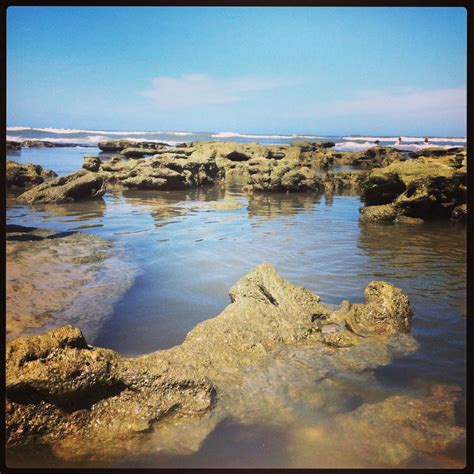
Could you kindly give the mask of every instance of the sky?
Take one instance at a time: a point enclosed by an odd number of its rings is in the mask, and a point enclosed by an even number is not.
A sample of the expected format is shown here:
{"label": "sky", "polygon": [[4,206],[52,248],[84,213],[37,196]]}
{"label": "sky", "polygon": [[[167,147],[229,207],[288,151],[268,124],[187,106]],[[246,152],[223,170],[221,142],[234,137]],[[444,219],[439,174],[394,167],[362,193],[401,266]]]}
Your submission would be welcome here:
{"label": "sky", "polygon": [[12,7],[7,8],[7,126],[55,127],[112,130],[234,131],[242,133],[305,133],[331,135],[360,134],[466,136],[467,42],[467,11],[461,7],[273,7]]}

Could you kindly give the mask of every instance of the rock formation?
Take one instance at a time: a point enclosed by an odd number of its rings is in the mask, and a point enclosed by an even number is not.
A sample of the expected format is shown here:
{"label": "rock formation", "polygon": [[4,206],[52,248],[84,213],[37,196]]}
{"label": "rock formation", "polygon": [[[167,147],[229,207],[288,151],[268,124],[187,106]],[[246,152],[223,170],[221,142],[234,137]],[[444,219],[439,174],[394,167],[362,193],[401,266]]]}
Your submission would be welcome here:
{"label": "rock formation", "polygon": [[7,159],[6,172],[7,187],[26,188],[40,184],[49,179],[57,177],[57,174],[53,171],[43,169],[40,165],[32,164],[33,163],[21,164]]}
{"label": "rock formation", "polygon": [[395,162],[388,166],[372,171],[362,185],[362,197],[366,206],[361,211],[361,220],[368,222],[379,220],[392,221],[401,216],[421,218],[444,217],[450,217],[456,207],[466,203],[466,163],[465,156],[461,154],[436,157],[422,156],[416,159],[403,162]]}
{"label": "rock formation", "polygon": [[201,415],[214,408],[226,393],[225,384],[235,384],[242,376],[242,369],[257,365],[283,346],[310,344],[334,349],[369,344],[387,344],[394,335],[409,332],[411,324],[411,311],[407,297],[402,291],[385,282],[371,282],[365,292],[366,303],[352,305],[345,300],[335,312],[320,302],[320,298],[305,288],[291,284],[280,277],[270,264],[262,264],[238,281],[230,291],[231,303],[219,316],[196,325],[180,346],[132,359],[124,358],[114,351],[89,346],[78,328],[67,326],[36,336],[18,338],[7,342],[6,358],[7,422],[7,445],[14,446],[37,442],[51,445],[58,456],[74,457],[83,455],[108,456],[139,448],[146,435],[163,422]]}
{"label": "rock formation", "polygon": [[58,203],[69,202],[81,199],[101,197],[105,192],[104,181],[101,175],[82,169],[66,176],[57,178],[47,183],[40,184],[30,189],[19,196],[18,200],[29,204],[40,203]]}

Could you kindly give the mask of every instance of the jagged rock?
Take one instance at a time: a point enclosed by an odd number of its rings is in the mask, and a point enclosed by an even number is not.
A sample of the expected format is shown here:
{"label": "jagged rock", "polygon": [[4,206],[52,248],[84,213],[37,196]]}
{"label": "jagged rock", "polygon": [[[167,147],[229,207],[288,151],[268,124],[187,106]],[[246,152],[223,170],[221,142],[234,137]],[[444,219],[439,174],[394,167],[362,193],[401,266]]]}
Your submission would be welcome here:
{"label": "jagged rock", "polygon": [[12,187],[26,188],[32,186],[42,183],[46,180],[56,177],[58,175],[53,171],[44,169],[39,165],[30,163],[26,164],[21,164],[7,159],[6,174],[6,178],[7,186]]}
{"label": "jagged rock", "polygon": [[52,142],[41,140],[25,140],[21,142],[21,148],[69,148],[81,146],[82,147],[94,147],[94,145],[90,145],[77,143],[63,142]]}
{"label": "jagged rock", "polygon": [[6,143],[6,150],[9,151],[16,151],[21,149],[21,142],[11,141],[7,140]]}
{"label": "jagged rock", "polygon": [[341,152],[334,155],[338,163],[343,164],[366,168],[382,167],[396,161],[403,161],[405,158],[404,154],[390,147],[375,146],[360,152]]}
{"label": "jagged rock", "polygon": [[323,149],[331,148],[335,146],[335,143],[329,141],[317,142],[297,141],[293,141],[290,146],[300,148],[301,150],[306,152],[311,151],[315,151]]}
{"label": "jagged rock", "polygon": [[289,163],[285,160],[253,159],[248,163],[249,181],[249,187],[254,190],[261,191],[320,191],[324,190],[324,186],[322,178],[318,175],[315,169],[309,166],[295,162]]}
{"label": "jagged rock", "polygon": [[[242,368],[255,366],[284,345],[311,344],[321,343],[334,348],[369,344],[371,339],[383,342],[395,333],[408,331],[411,323],[411,312],[408,300],[402,291],[385,282],[371,282],[365,292],[366,303],[353,305],[347,302],[334,311],[320,301],[319,297],[303,287],[292,284],[282,279],[270,264],[262,264],[239,280],[230,290],[231,303],[219,316],[196,325],[181,345],[133,359],[125,359],[112,350],[89,347],[79,329],[67,326],[36,336],[18,338],[7,342],[6,363],[7,420],[6,424],[7,444],[13,446],[35,441],[53,446],[57,455],[72,457],[91,452],[96,456],[109,456],[140,448],[146,435],[154,423],[165,423],[168,415],[173,414],[173,424],[177,419],[202,414],[212,409],[225,392],[220,387],[235,383],[242,375]],[[342,328],[334,333],[323,328],[334,324]]]}
{"label": "jagged rock", "polygon": [[57,178],[51,182],[40,184],[30,189],[22,194],[18,197],[19,201],[25,202],[29,204],[38,203],[57,203],[68,202],[88,198],[95,198],[100,197],[105,193],[104,180],[100,174],[82,169],[63,177]]}
{"label": "jagged rock", "polygon": [[466,166],[462,156],[449,155],[441,157],[423,157],[403,162],[395,162],[390,165],[380,169],[373,170],[362,184],[362,197],[367,206],[390,203],[396,208],[397,213],[412,217],[428,218],[433,217],[450,217],[452,212],[455,207],[465,203],[466,199]]}
{"label": "jagged rock", "polygon": [[393,222],[399,215],[399,211],[391,204],[387,204],[385,205],[380,205],[366,206],[360,209],[360,221],[369,223],[372,222]]}
{"label": "jagged rock", "polygon": [[341,171],[339,172],[328,172],[324,179],[324,184],[326,192],[331,193],[337,192],[341,192],[345,190],[351,190],[359,193],[361,184],[367,176],[367,172],[360,171],[356,171],[350,172]]}
{"label": "jagged rock", "polygon": [[451,215],[451,219],[457,221],[461,222],[465,222],[467,219],[467,204],[463,204],[454,208],[452,213]]}
{"label": "jagged rock", "polygon": [[169,145],[163,142],[138,142],[127,140],[119,139],[117,140],[109,140],[98,142],[97,146],[101,150],[108,153],[113,152],[119,152],[127,148],[138,148],[158,150]]}
{"label": "jagged rock", "polygon": [[82,168],[92,172],[96,172],[99,171],[100,166],[102,162],[101,161],[100,157],[92,155],[85,155],[84,158],[84,162]]}
{"label": "jagged rock", "polygon": [[465,152],[467,148],[463,147],[453,147],[449,148],[437,147],[429,147],[418,151],[409,153],[409,158],[417,158],[425,156],[428,157],[433,157],[446,156]]}

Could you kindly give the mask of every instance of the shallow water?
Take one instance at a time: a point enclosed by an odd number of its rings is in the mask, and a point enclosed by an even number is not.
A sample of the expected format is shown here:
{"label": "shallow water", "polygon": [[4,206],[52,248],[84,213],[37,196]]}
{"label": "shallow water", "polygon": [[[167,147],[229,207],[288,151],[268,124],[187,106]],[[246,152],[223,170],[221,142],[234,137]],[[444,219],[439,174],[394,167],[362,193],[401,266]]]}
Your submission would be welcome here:
{"label": "shallow water", "polygon": [[[386,280],[406,290],[414,310],[413,334],[419,346],[418,350],[398,356],[389,364],[344,379],[335,392],[332,416],[395,394],[424,393],[437,383],[452,383],[465,389],[466,285],[466,234],[463,225],[437,221],[416,225],[360,225],[358,221],[360,198],[351,195],[327,197],[310,194],[277,194],[245,195],[237,184],[226,189],[157,192],[135,191],[111,191],[102,200],[62,205],[25,206],[18,203],[14,194],[8,194],[7,223],[29,225],[63,231],[79,230],[111,240],[124,254],[123,259],[135,276],[134,283],[117,302],[92,340],[93,345],[112,348],[128,356],[142,354],[181,343],[188,331],[201,321],[215,316],[229,303],[228,290],[243,275],[260,263],[270,261],[284,278],[311,289],[326,303],[338,304],[345,298],[354,303],[363,301],[363,291],[370,280]],[[282,383],[272,392],[271,377],[292,379],[297,374],[302,386],[295,384],[296,395],[284,399],[282,413],[291,406],[290,419],[274,426],[263,415],[247,421],[226,419],[208,436],[200,450],[192,455],[163,456],[157,455],[119,461],[118,465],[149,466],[307,466],[322,467],[332,465],[329,461],[311,457],[311,444],[306,443],[295,455],[295,444],[302,434],[295,431],[311,412],[311,401],[318,392],[312,368],[295,369],[290,363],[282,362],[279,371],[260,376],[259,383],[265,388],[267,381],[272,397],[281,397]],[[20,155],[8,157],[17,161],[40,163],[63,174],[81,166],[83,154],[98,151],[73,149],[23,150]],[[210,203],[231,199],[243,204],[241,210],[214,210]],[[422,458],[412,460],[410,465],[433,467],[446,465]],[[446,455],[450,462],[463,464],[463,449]],[[458,414],[458,423],[465,424],[462,405]]]}

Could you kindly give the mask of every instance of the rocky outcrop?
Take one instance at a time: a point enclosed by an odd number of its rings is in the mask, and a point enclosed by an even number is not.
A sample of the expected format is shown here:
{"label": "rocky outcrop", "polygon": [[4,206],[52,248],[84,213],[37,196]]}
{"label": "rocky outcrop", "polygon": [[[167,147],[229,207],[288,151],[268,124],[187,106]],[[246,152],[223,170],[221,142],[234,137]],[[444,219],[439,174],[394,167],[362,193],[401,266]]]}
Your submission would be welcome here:
{"label": "rocky outcrop", "polygon": [[243,368],[257,365],[284,345],[317,344],[335,349],[373,343],[388,343],[393,335],[410,331],[411,311],[407,297],[402,291],[385,282],[371,282],[365,292],[366,303],[352,305],[345,300],[336,311],[321,302],[319,297],[305,288],[291,284],[280,277],[270,264],[262,264],[241,279],[230,291],[231,303],[219,316],[196,325],[180,346],[128,360],[113,351],[89,346],[78,328],[67,326],[33,337],[23,337],[7,342],[6,359],[7,422],[6,429],[8,447],[34,442],[52,445],[56,455],[72,457],[86,453],[98,456],[108,456],[140,448],[147,433],[173,415],[172,421],[203,414],[214,408],[226,394],[225,384],[234,384],[243,377]]}
{"label": "rocky outcrop", "polygon": [[305,152],[316,151],[322,150],[334,147],[336,143],[328,141],[319,142],[297,141],[293,141],[291,144],[292,147],[296,147],[301,149],[301,150]]}
{"label": "rocky outcrop", "polygon": [[222,175],[214,160],[210,159],[176,158],[164,154],[145,159],[140,159],[130,162],[117,159],[101,164],[101,174],[107,182],[121,185],[128,188],[147,189],[181,189],[215,184]]}
{"label": "rocky outcrop", "polygon": [[451,220],[457,221],[460,222],[466,222],[467,218],[467,204],[461,204],[453,209],[453,211],[451,215]]}
{"label": "rocky outcrop", "polygon": [[340,193],[344,191],[349,190],[356,192],[360,192],[361,183],[364,181],[367,176],[368,172],[360,171],[341,171],[337,172],[328,172],[324,178],[324,184],[326,193]]}
{"label": "rocky outcrop", "polygon": [[6,170],[6,181],[8,187],[27,188],[42,183],[47,180],[58,176],[54,171],[43,169],[40,165],[32,164],[33,163],[21,164],[7,159]]}
{"label": "rocky outcrop", "polygon": [[9,151],[17,151],[21,150],[21,142],[11,141],[7,140],[6,143],[6,150]]}
{"label": "rocky outcrop", "polygon": [[97,198],[102,196],[105,192],[104,179],[100,174],[87,171],[85,168],[63,177],[57,178],[47,183],[40,184],[30,189],[22,194],[18,197],[19,201],[30,204],[39,203],[61,203],[90,198]]}
{"label": "rocky outcrop", "polygon": [[128,147],[120,151],[120,154],[125,156],[129,158],[141,158],[145,156],[146,155],[152,155],[156,153],[156,149],[152,148],[142,148],[132,147]]}
{"label": "rocky outcrop", "polygon": [[97,147],[102,151],[108,153],[117,153],[128,148],[135,148],[148,149],[159,150],[168,145],[167,143],[161,142],[138,142],[127,140],[117,139],[119,140],[107,140],[98,142]]}
{"label": "rocky outcrop", "polygon": [[340,152],[335,155],[335,161],[340,164],[349,165],[364,168],[374,168],[383,167],[397,161],[401,161],[405,160],[405,155],[394,148],[379,146],[375,146],[360,152]]}
{"label": "rocky outcrop", "polygon": [[314,168],[297,162],[289,163],[285,160],[259,159],[254,159],[249,162],[248,167],[249,179],[248,183],[250,189],[258,191],[320,191],[324,190],[324,184],[321,177]]}
{"label": "rocky outcrop", "polygon": [[84,158],[84,162],[82,168],[88,171],[95,172],[99,171],[101,163],[102,163],[100,157],[92,155],[85,155]]}
{"label": "rocky outcrop", "polygon": [[24,140],[20,143],[22,148],[62,148],[85,147],[94,147],[94,145],[90,144],[75,143],[65,142],[52,142],[41,140]]}
{"label": "rocky outcrop", "polygon": [[[367,207],[362,210],[362,220],[376,220],[376,216],[380,215],[383,220],[390,220],[389,216],[402,216],[421,218],[450,217],[454,209],[466,202],[466,159],[461,155],[449,155],[441,157],[423,157],[403,162],[395,162],[390,165],[380,169],[373,170],[362,184],[362,197]],[[369,208],[387,204],[391,206],[377,209]]]}

